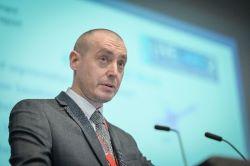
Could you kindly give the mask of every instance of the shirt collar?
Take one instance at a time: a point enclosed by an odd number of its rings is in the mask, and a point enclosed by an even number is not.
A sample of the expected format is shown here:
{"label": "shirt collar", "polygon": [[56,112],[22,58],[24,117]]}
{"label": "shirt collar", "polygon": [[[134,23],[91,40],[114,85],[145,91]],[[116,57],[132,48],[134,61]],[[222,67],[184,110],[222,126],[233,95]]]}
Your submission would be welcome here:
{"label": "shirt collar", "polygon": [[[83,97],[79,95],[74,91],[70,88],[68,88],[66,92],[67,96],[68,94],[70,98],[71,97],[74,102],[76,102],[76,103],[81,109],[89,120],[91,116],[97,109],[93,106],[93,105],[84,98]],[[103,111],[103,107],[99,108],[98,109],[102,115]]]}

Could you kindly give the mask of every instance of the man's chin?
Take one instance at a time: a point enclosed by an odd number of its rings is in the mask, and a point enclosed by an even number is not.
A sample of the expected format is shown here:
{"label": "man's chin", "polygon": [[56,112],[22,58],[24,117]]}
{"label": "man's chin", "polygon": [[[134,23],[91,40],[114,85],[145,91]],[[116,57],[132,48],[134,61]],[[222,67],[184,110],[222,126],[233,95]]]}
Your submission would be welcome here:
{"label": "man's chin", "polygon": [[98,99],[100,103],[105,103],[111,100],[113,100],[111,99],[115,96],[113,95],[100,95],[99,94]]}

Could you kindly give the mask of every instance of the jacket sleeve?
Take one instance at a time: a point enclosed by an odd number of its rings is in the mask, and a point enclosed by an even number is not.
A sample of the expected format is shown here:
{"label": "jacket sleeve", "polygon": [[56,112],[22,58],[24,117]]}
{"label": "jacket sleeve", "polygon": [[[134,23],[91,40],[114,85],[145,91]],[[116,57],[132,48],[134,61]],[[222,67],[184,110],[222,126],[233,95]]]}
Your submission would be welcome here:
{"label": "jacket sleeve", "polygon": [[11,148],[11,152],[10,161],[11,165],[30,165],[34,166],[38,165],[40,166],[44,165],[48,166],[51,165],[51,149],[52,145],[50,128],[48,120],[43,110],[43,104],[40,102],[32,100],[23,100],[16,104],[12,110],[10,115],[9,124],[9,143]]}

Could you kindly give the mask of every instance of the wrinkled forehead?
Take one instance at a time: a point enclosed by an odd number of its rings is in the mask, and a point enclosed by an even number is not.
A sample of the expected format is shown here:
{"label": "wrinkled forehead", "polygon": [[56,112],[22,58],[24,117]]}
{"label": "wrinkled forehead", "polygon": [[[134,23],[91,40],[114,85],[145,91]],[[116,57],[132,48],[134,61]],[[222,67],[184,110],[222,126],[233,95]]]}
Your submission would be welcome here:
{"label": "wrinkled forehead", "polygon": [[88,39],[89,43],[93,48],[100,49],[104,49],[109,50],[115,53],[115,54],[119,54],[126,55],[127,53],[126,47],[122,39],[116,35],[112,33],[108,32],[96,32],[87,37],[89,38]]}

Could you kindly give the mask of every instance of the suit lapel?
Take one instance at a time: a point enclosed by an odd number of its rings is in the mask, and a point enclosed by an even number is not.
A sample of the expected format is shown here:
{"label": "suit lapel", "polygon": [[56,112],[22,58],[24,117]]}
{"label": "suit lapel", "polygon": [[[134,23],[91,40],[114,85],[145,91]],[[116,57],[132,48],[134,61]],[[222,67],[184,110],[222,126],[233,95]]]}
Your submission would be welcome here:
{"label": "suit lapel", "polygon": [[121,144],[120,140],[116,133],[115,134],[114,128],[112,124],[108,123],[110,136],[111,137],[111,141],[113,148],[113,152],[114,150],[115,156],[116,156],[119,163],[119,166],[127,166],[127,163],[126,165],[125,161],[122,151],[120,150]]}
{"label": "suit lapel", "polygon": [[60,104],[65,107],[66,110],[69,115],[78,125],[82,130],[85,136],[85,137],[91,148],[94,152],[97,158],[103,166],[108,166],[107,160],[106,160],[104,152],[100,143],[92,126],[87,118],[78,106],[65,92],[61,92],[56,98],[56,99],[59,103]]}

